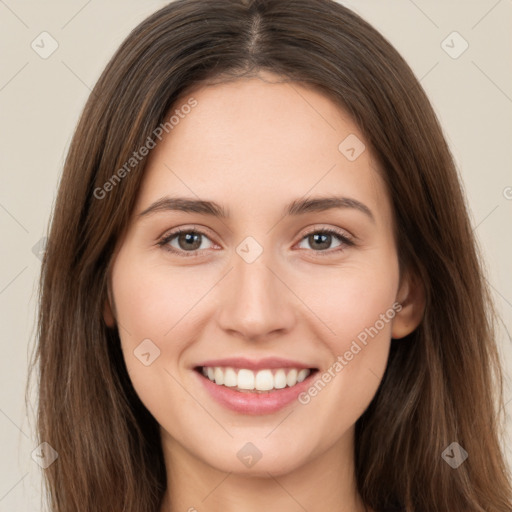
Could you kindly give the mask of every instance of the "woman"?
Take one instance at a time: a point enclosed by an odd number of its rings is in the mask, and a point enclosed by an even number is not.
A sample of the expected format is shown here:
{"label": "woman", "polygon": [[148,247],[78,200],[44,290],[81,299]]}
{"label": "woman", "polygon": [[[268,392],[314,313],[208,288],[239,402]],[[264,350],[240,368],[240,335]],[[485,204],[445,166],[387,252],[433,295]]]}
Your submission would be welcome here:
{"label": "woman", "polygon": [[432,107],[407,64],[380,34],[350,10],[330,0],[276,0],[228,1],[178,0],[149,17],[128,36],[96,84],[77,127],[65,165],[42,268],[38,358],[40,372],[39,435],[60,454],[46,470],[51,511],[188,511],[316,510],[380,512],[386,510],[503,512],[510,510],[512,493],[499,439],[502,376],[493,332],[492,309],[455,167]]}

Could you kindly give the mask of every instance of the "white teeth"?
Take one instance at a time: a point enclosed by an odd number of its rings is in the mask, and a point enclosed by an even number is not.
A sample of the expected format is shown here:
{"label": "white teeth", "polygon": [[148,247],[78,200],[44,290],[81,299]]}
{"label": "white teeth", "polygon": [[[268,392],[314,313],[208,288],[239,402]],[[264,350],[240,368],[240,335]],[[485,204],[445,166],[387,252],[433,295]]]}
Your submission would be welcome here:
{"label": "white teeth", "polygon": [[220,367],[218,367],[214,369],[214,373],[215,383],[221,385],[224,383],[224,374]]}
{"label": "white teeth", "polygon": [[274,378],[274,387],[277,389],[281,389],[286,387],[287,383],[286,374],[284,370],[280,369],[275,373]]}
{"label": "white teeth", "polygon": [[305,379],[309,374],[309,370],[305,369],[301,369],[298,373],[297,377],[297,381],[300,382],[304,381]]}
{"label": "white teeth", "polygon": [[260,370],[256,375],[255,389],[263,391],[273,389],[274,385],[274,379],[271,370]]}
{"label": "white teeth", "polygon": [[231,368],[226,368],[224,372],[224,385],[230,387],[235,387],[238,385],[238,381],[236,372]]}
{"label": "white teeth", "polygon": [[241,389],[250,390],[254,389],[255,385],[255,378],[254,374],[251,370],[245,369],[241,369],[238,373],[238,387]]}
{"label": "white teeth", "polygon": [[275,370],[267,369],[260,370],[256,372],[248,369],[235,369],[231,367],[203,367],[201,371],[203,375],[216,384],[248,391],[254,390],[263,392],[275,389],[284,389],[286,386],[291,387],[305,380],[310,374],[312,370],[306,369],[279,369]]}
{"label": "white teeth", "polygon": [[287,385],[291,387],[291,386],[295,385],[297,381],[297,377],[298,373],[296,369],[293,369],[289,371],[287,375]]}

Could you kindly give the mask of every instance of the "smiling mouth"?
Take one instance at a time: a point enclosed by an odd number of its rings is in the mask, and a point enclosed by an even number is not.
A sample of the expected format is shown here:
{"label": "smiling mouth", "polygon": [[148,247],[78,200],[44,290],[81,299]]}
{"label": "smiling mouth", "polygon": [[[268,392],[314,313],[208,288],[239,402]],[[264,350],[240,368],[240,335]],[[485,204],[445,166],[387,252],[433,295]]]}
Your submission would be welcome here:
{"label": "smiling mouth", "polygon": [[226,387],[244,393],[269,393],[278,391],[285,388],[291,388],[302,382],[307,378],[319,370],[316,368],[281,368],[263,369],[256,371],[244,368],[240,368],[217,366],[200,366],[193,369],[218,386]]}

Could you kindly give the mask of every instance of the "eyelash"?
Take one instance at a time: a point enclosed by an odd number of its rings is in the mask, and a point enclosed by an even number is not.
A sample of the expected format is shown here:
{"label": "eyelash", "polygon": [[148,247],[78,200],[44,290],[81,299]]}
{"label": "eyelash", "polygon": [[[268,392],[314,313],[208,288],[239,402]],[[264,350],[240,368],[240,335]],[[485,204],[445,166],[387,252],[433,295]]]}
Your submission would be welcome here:
{"label": "eyelash", "polygon": [[[178,236],[183,233],[192,234],[198,234],[209,238],[207,234],[200,230],[189,228],[181,228],[165,235],[156,243],[165,250],[176,255],[187,257],[197,257],[201,256],[201,250],[188,251],[178,250],[170,246],[169,242]],[[300,241],[301,242],[306,238],[314,234],[322,234],[333,235],[338,238],[341,243],[340,246],[333,250],[326,250],[314,251],[318,257],[324,257],[343,251],[346,247],[350,247],[355,245],[354,241],[341,231],[331,228],[320,229],[316,228],[304,234]]]}

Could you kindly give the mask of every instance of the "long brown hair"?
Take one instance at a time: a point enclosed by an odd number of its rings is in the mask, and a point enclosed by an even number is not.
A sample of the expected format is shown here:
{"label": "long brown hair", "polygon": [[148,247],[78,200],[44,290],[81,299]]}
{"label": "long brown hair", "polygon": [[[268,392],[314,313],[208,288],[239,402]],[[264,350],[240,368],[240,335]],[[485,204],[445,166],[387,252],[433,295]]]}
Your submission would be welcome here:
{"label": "long brown hair", "polygon": [[[110,61],[90,95],[75,132],[64,168],[42,264],[37,352],[39,388],[38,431],[41,442],[48,442],[60,456],[44,473],[52,512],[90,511],[155,512],[160,505],[167,484],[158,424],[137,397],[126,371],[117,330],[106,327],[102,314],[107,292],[107,273],[117,241],[127,224],[143,175],[145,158],[104,194],[96,194],[152,135],[181,94],[206,80],[234,78],[265,70],[318,89],[349,112],[358,125],[381,168],[393,206],[400,268],[410,270],[422,281],[426,296],[425,315],[419,327],[405,339],[393,340],[387,369],[373,402],[357,422],[355,456],[358,489],[365,503],[375,509],[398,505],[408,512],[510,511],[512,502],[508,470],[500,449],[503,409],[503,379],[494,334],[495,317],[454,162],[438,121],[421,86],[406,63],[386,39],[356,14],[332,0],[176,0],[152,15],[133,30]],[[470,457],[455,470],[443,460],[442,453],[453,441],[460,444]]]}

